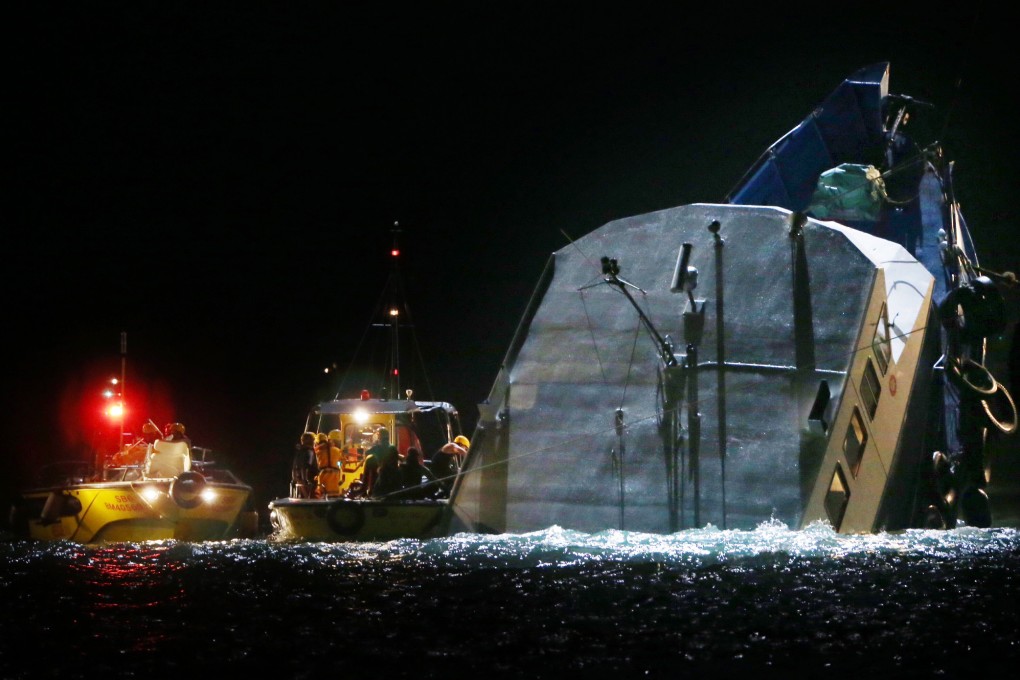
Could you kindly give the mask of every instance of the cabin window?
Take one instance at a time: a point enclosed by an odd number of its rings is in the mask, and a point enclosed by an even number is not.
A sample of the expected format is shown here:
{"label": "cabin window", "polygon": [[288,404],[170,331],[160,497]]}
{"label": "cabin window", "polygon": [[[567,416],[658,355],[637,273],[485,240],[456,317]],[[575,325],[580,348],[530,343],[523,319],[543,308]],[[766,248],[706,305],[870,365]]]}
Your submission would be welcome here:
{"label": "cabin window", "polygon": [[891,357],[890,333],[886,305],[883,304],[879,317],[876,323],[876,328],[873,340],[872,347],[882,375],[886,375]]}
{"label": "cabin window", "polygon": [[824,505],[827,517],[835,530],[839,531],[850,496],[850,492],[843,473],[841,467],[837,464],[824,501]]}
{"label": "cabin window", "polygon": [[853,477],[857,477],[867,440],[867,433],[859,410],[854,407],[843,443],[843,451]]}
{"label": "cabin window", "polygon": [[868,357],[865,367],[860,387],[860,395],[869,419],[874,419],[881,392],[881,384],[872,362]]}
{"label": "cabin window", "polygon": [[347,423],[344,434],[344,442],[345,446],[349,442],[357,449],[363,452],[372,446],[375,442],[376,433],[386,426],[382,423],[367,423],[363,425],[359,425],[354,423]]}
{"label": "cabin window", "polygon": [[826,414],[831,398],[831,392],[827,381],[821,380],[808,418],[809,431],[819,435],[824,435],[828,430],[829,423],[826,418]]}

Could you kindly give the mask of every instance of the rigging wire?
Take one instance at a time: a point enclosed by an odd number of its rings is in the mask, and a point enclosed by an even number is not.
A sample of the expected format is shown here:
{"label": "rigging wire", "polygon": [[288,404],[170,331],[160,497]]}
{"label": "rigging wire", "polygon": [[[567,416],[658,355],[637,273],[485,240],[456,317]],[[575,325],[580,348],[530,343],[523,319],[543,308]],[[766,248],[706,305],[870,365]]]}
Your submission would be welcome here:
{"label": "rigging wire", "polygon": [[[434,399],[434,391],[426,367],[426,363],[420,342],[414,330],[414,323],[402,276],[395,258],[379,294],[371,314],[369,323],[365,325],[355,350],[344,371],[334,399],[340,398],[352,377],[355,367],[364,360],[368,337],[372,330],[383,324],[375,320],[386,318],[387,302],[395,300],[394,306],[399,305],[407,319],[407,326],[411,328],[411,346],[420,367],[418,372],[425,384],[425,395],[430,400]],[[373,385],[378,384],[385,386],[389,381],[394,370],[399,370],[399,366],[392,365],[392,356],[382,359],[391,363],[382,373],[386,374],[380,379],[374,379]],[[380,344],[386,344],[380,340],[371,346],[368,358],[368,366],[376,366]],[[399,315],[396,319],[386,323],[400,324]],[[392,398],[403,398],[398,394],[393,394]],[[398,250],[395,242],[394,251]]]}
{"label": "rigging wire", "polygon": [[[335,399],[339,399],[342,392],[353,370],[355,364],[359,358],[373,324],[371,322],[365,325],[361,336],[352,357],[345,370],[336,394]],[[393,273],[391,272],[381,290],[370,317],[370,319],[378,318],[388,291]]]}
{"label": "rigging wire", "polygon": [[585,292],[579,289],[578,293],[581,300],[586,319],[586,323],[592,342],[593,347],[600,370],[600,373],[602,377],[603,383],[608,383],[608,379],[606,375],[594,333],[594,329],[587,307],[585,299]]}

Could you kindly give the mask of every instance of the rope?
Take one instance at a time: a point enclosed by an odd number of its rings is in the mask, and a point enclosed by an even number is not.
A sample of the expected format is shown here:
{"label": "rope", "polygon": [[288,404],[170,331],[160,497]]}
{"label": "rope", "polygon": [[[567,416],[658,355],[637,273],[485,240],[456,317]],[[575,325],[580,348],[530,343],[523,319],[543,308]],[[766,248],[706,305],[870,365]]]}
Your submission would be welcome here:
{"label": "rope", "polygon": [[640,325],[639,323],[635,328],[630,359],[629,358],[627,373],[619,408],[622,409],[626,400],[626,396],[630,381],[635,360],[637,340],[639,335]]}
{"label": "rope", "polygon": [[594,349],[602,377],[604,383],[608,382],[602,362],[597,343],[594,333],[594,329],[586,305],[584,291],[580,289],[578,292],[582,303],[588,328],[592,341],[593,349]]}

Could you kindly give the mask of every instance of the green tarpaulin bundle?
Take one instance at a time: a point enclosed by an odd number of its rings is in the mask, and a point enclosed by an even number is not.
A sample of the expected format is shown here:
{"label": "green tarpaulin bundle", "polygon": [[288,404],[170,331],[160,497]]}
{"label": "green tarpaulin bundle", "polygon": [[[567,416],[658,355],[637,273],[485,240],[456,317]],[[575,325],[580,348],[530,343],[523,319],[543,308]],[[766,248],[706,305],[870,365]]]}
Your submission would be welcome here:
{"label": "green tarpaulin bundle", "polygon": [[817,186],[806,212],[819,219],[837,219],[857,221],[864,220],[877,220],[885,194],[885,187],[881,174],[873,165],[843,164],[824,172],[819,177]]}

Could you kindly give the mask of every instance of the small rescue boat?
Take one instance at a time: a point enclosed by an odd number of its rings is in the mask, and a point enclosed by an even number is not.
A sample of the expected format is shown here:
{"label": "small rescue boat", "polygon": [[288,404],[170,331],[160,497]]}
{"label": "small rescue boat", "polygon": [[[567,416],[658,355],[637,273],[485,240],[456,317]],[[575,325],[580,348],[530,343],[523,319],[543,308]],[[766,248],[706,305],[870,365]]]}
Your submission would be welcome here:
{"label": "small rescue boat", "polygon": [[[450,498],[470,443],[461,433],[458,410],[447,401],[415,400],[413,390],[400,388],[402,373],[398,365],[401,341],[399,328],[413,328],[403,292],[398,262],[400,251],[394,242],[391,271],[374,317],[382,319],[368,327],[384,328],[387,351],[375,354],[387,357],[385,366],[359,368],[377,376],[385,376],[375,392],[363,388],[355,398],[340,398],[346,378],[334,398],[317,404],[308,415],[295,457],[289,495],[269,502],[273,539],[307,541],[383,541],[401,538],[429,538],[446,534],[449,522]],[[383,473],[377,461],[388,458],[393,468]],[[358,364],[357,351],[350,365]],[[389,483],[400,476],[400,483]]]}
{"label": "small rescue boat", "polygon": [[226,469],[217,467],[208,449],[193,446],[185,439],[170,437],[147,441],[140,437],[97,466],[80,461],[57,463],[40,470],[38,485],[22,492],[11,508],[10,524],[24,538],[36,540],[68,540],[82,543],[129,542],[175,539],[185,541],[217,540],[252,536],[257,532],[258,515],[251,505],[252,488]]}
{"label": "small rescue boat", "polygon": [[277,539],[321,541],[343,540],[364,541],[383,541],[401,538],[426,538],[444,535],[448,526],[449,492],[459,470],[459,460],[444,472],[435,467],[427,467],[431,474],[418,479],[419,483],[379,494],[373,492],[376,474],[369,459],[375,446],[381,441],[390,443],[404,462],[411,448],[421,452],[440,441],[452,441],[459,430],[458,412],[450,403],[417,401],[410,398],[394,400],[374,398],[364,391],[359,399],[336,399],[319,404],[310,415],[306,433],[342,433],[342,448],[330,444],[332,464],[322,466],[309,485],[292,479],[289,497],[276,499],[269,504],[271,524]]}

